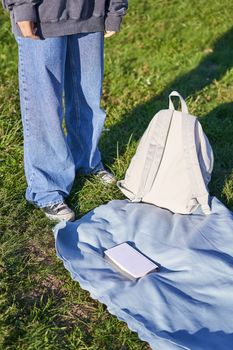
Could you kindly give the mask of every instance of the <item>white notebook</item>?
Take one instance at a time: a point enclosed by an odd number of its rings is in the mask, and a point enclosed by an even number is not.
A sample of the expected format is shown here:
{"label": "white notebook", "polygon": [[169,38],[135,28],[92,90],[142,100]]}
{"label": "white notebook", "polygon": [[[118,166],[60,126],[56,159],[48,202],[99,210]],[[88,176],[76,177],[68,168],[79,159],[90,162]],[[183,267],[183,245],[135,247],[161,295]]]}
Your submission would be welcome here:
{"label": "white notebook", "polygon": [[158,266],[145,256],[128,244],[128,243],[124,242],[104,251],[104,253],[106,258],[109,260],[125,274],[129,276],[135,278],[139,278],[144,276],[150,272],[158,270]]}

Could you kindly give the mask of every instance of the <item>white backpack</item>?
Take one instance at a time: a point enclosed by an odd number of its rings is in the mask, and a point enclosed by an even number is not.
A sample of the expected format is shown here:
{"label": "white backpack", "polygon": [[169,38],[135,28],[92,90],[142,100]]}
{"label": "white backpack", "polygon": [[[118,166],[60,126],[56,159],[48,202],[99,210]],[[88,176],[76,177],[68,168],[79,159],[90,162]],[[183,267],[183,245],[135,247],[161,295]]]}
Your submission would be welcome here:
{"label": "white backpack", "polygon": [[[169,109],[159,111],[150,122],[140,141],[136,151],[126,172],[125,179],[117,182],[118,186],[125,195],[131,200],[137,202],[147,202],[163,208],[166,208],[175,213],[188,214],[193,213],[200,205],[203,212],[206,214],[210,214],[209,195],[207,186],[210,181],[214,158],[212,149],[206,136],[203,131],[200,123],[195,116],[190,115],[185,101],[178,92],[174,91],[169,96]],[[181,112],[174,110],[174,106],[171,100],[171,96],[178,96],[181,102]]]}

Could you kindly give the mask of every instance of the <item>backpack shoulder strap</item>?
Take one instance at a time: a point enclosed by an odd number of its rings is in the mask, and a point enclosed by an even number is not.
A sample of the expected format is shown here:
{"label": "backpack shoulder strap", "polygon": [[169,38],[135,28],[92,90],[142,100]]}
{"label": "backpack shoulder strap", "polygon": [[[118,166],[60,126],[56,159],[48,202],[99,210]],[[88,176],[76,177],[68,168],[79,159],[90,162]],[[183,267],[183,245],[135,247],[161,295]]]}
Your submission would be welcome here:
{"label": "backpack shoulder strap", "polygon": [[[174,106],[171,99],[172,96],[178,96],[181,102],[182,112],[188,113],[188,109],[185,101],[181,95],[176,91],[172,91],[169,96],[169,109],[163,110],[156,114],[151,122],[150,129],[151,127],[149,147],[147,151],[146,157],[142,174],[143,174],[137,194],[134,201],[141,201],[144,196],[150,191],[160,167],[163,157],[165,149],[168,136],[170,129],[174,111]],[[153,169],[153,171],[149,170]]]}
{"label": "backpack shoulder strap", "polygon": [[186,164],[191,184],[193,198],[195,198],[201,206],[202,210],[205,214],[210,214],[211,210],[210,211],[209,198],[209,194],[204,181],[199,162],[197,151],[197,147],[195,137],[195,130],[197,126],[198,121],[196,117],[189,115],[183,115],[183,129],[184,151],[184,155],[186,160]]}
{"label": "backpack shoulder strap", "polygon": [[187,105],[185,101],[181,95],[177,91],[173,91],[169,96],[169,108],[174,110],[174,106],[171,99],[172,96],[176,96],[179,97],[181,103],[182,117],[182,130],[184,146],[184,155],[186,160],[186,164],[191,184],[193,200],[191,200],[189,204],[192,206],[195,205],[196,200],[201,205],[202,211],[206,214],[210,214],[211,210],[209,204],[209,194],[204,181],[199,162],[197,151],[197,147],[195,137],[195,131],[198,122],[196,117],[189,114]]}
{"label": "backpack shoulder strap", "polygon": [[[134,201],[141,201],[144,196],[149,192],[159,169],[162,160],[171,123],[172,120],[173,110],[167,109],[169,110],[162,110],[158,113],[157,113],[152,121],[149,137],[148,147],[146,151],[146,155],[142,173],[142,176],[136,197],[135,197]],[[153,169],[153,171],[150,170]]]}

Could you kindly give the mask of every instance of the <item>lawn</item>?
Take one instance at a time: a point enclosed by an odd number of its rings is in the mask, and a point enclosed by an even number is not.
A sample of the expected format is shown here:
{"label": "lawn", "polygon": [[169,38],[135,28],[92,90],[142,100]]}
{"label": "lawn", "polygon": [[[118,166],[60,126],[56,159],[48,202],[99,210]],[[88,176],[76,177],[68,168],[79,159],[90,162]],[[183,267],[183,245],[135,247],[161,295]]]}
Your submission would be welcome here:
{"label": "lawn", "polygon": [[[140,137],[154,114],[159,110],[167,107],[169,91],[177,89],[187,100],[190,111],[198,117],[213,147],[215,162],[210,188],[211,194],[216,196],[229,208],[233,210],[233,142],[233,35],[232,22],[233,4],[231,0],[194,1],[184,0],[130,0],[129,9],[120,33],[105,41],[105,75],[103,99],[103,106],[107,112],[107,117],[100,143],[104,162],[120,180],[123,177]],[[22,350],[58,349],[81,350],[137,350],[150,349],[147,343],[141,341],[136,334],[128,329],[127,325],[108,313],[105,306],[94,300],[72,280],[60,261],[56,257],[52,230],[53,224],[44,217],[42,212],[26,202],[24,195],[26,185],[23,166],[23,144],[17,81],[17,45],[11,33],[8,15],[0,11],[0,75],[1,79],[0,96],[0,135],[1,139],[0,174],[1,187],[0,192],[1,213],[0,254],[1,293],[0,298],[0,349],[7,350],[17,349]],[[112,199],[124,198],[118,189],[114,186],[106,188],[93,178],[80,176],[76,180],[68,202],[80,217],[95,207]]]}

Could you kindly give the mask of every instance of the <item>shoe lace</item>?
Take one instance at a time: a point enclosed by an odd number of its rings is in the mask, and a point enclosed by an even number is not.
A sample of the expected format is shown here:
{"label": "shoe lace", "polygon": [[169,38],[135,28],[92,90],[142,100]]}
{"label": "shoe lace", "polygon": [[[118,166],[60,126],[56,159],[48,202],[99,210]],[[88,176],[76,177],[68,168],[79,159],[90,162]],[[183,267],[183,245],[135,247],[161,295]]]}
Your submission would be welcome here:
{"label": "shoe lace", "polygon": [[51,205],[51,209],[56,209],[57,213],[58,212],[61,210],[66,208],[68,206],[63,202],[60,203]]}

